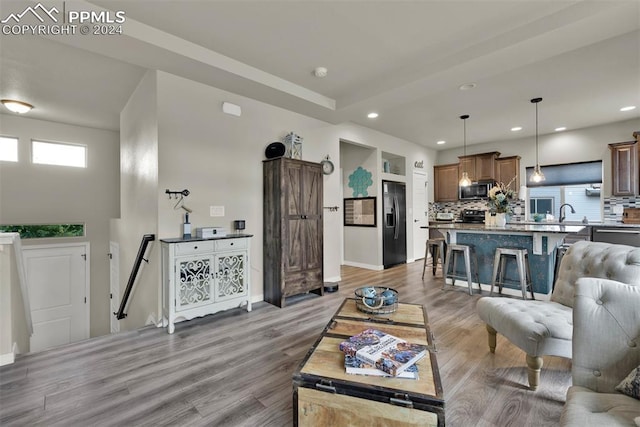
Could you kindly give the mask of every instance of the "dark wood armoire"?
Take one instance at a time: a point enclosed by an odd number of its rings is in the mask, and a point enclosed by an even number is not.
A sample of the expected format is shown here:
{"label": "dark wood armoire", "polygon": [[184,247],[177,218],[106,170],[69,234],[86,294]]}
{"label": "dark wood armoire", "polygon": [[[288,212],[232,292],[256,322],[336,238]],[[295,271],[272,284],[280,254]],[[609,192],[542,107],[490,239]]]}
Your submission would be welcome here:
{"label": "dark wood armoire", "polygon": [[285,306],[285,297],[311,291],[323,295],[323,176],[320,164],[288,158],[278,158],[263,161],[264,224],[263,262],[264,278],[264,300],[279,307]]}

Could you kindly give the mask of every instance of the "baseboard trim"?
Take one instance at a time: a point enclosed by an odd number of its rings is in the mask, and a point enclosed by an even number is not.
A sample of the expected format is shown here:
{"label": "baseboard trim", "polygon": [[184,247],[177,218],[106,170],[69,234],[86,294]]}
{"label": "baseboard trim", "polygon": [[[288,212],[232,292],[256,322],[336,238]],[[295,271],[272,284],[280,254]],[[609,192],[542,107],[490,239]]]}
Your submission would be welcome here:
{"label": "baseboard trim", "polygon": [[12,351],[9,353],[4,354],[0,354],[0,366],[4,366],[6,365],[13,364],[15,361],[15,357],[17,353],[18,355],[18,348],[16,343],[14,342],[12,346]]}
{"label": "baseboard trim", "polygon": [[380,271],[384,269],[385,268],[381,265],[373,265],[367,264],[348,261],[344,261],[343,264],[349,266],[367,269],[372,270]]}
{"label": "baseboard trim", "polygon": [[[520,297],[523,295],[520,289],[515,289],[503,287],[502,291],[502,295],[506,295]],[[541,294],[534,291],[534,296],[536,300],[542,301],[546,301],[550,300],[551,294]],[[454,286],[468,289],[467,282],[463,280],[457,279]],[[492,286],[484,284],[481,284],[481,288],[483,291],[490,292]],[[472,288],[475,292],[478,288],[478,285],[475,281],[472,284]],[[494,295],[499,297],[497,286],[494,289]],[[451,287],[451,279],[447,279],[447,285]],[[530,298],[530,292],[527,292],[527,297]]]}

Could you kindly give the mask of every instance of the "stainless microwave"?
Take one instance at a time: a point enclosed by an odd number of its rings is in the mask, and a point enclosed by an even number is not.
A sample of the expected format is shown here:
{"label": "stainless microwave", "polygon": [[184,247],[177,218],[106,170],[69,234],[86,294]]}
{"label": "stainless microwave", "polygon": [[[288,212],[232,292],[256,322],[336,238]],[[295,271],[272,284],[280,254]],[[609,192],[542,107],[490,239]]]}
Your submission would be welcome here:
{"label": "stainless microwave", "polygon": [[488,199],[490,189],[494,186],[494,182],[490,182],[475,182],[468,186],[459,186],[459,200],[471,200]]}

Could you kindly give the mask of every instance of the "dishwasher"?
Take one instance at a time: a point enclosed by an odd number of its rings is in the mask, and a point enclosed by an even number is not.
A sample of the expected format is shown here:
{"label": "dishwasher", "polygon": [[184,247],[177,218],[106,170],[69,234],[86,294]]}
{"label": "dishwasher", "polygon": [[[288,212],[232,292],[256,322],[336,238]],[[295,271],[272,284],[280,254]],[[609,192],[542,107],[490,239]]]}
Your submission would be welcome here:
{"label": "dishwasher", "polygon": [[595,224],[592,228],[592,241],[626,245],[640,247],[640,226],[636,227],[596,226]]}

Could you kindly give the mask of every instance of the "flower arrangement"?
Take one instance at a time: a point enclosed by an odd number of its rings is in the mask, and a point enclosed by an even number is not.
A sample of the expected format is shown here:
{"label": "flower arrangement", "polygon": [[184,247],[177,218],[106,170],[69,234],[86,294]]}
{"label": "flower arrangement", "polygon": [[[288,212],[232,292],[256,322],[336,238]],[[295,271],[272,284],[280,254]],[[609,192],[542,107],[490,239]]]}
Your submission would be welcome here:
{"label": "flower arrangement", "polygon": [[487,204],[490,211],[498,213],[505,213],[510,214],[513,212],[509,202],[514,199],[514,191],[510,187],[515,180],[515,176],[506,186],[503,182],[500,182],[490,189],[489,194],[489,200]]}

